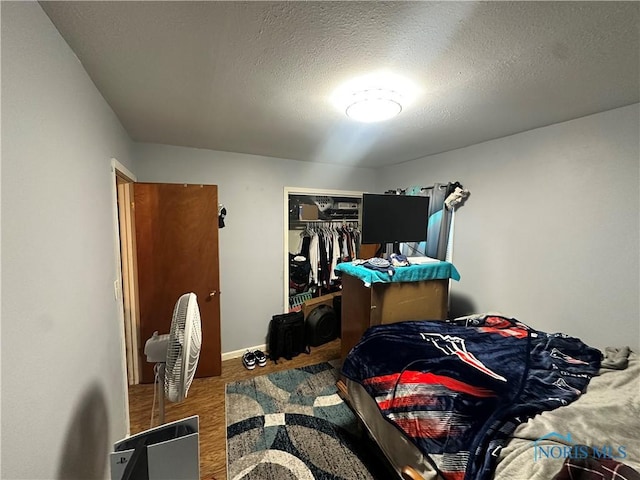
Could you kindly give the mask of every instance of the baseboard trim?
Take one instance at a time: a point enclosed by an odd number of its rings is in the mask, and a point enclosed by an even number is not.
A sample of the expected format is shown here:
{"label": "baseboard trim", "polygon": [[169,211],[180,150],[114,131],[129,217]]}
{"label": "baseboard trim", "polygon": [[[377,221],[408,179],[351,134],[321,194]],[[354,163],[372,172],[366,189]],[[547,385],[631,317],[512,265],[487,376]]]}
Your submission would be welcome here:
{"label": "baseboard trim", "polygon": [[259,345],[238,350],[222,353],[221,357],[222,361],[238,358],[242,357],[247,350],[252,351],[256,350],[260,350],[266,353],[266,344]]}

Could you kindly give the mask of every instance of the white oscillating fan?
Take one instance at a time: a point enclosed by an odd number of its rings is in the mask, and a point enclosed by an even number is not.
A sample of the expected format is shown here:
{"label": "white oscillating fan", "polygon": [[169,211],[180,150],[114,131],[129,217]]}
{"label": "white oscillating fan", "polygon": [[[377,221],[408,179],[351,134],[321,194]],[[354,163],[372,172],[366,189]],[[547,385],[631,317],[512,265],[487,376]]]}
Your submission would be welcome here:
{"label": "white oscillating fan", "polygon": [[[192,293],[186,293],[179,298],[175,305],[169,334],[159,335],[157,331],[146,341],[144,350],[148,362],[156,364],[154,368],[156,373],[157,391],[159,399],[159,418],[160,424],[164,424],[164,400],[165,394],[170,402],[179,402],[185,399],[194,377],[199,358],[202,340],[200,313],[196,295]],[[153,423],[153,410],[150,421]]]}

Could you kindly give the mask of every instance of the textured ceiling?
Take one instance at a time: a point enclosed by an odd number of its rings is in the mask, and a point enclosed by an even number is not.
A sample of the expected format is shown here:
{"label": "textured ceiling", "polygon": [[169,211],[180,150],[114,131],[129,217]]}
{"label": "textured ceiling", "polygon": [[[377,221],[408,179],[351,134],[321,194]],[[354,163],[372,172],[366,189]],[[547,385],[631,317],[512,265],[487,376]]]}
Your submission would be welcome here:
{"label": "textured ceiling", "polygon": [[[397,163],[618,107],[639,101],[639,46],[640,2],[136,2],[40,2],[134,140],[311,161],[375,167]],[[412,80],[420,89],[419,97],[396,118],[379,124],[359,124],[350,120],[329,101],[333,92],[345,80],[379,70],[391,71]]]}

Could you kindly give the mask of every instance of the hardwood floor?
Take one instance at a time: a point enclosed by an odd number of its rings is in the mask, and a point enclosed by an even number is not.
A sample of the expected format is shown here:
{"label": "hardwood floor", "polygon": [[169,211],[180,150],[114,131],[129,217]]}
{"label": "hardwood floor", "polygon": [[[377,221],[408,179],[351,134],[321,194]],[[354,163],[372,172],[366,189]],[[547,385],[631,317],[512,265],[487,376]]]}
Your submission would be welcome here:
{"label": "hardwood floor", "polygon": [[[226,480],[226,435],[225,412],[225,385],[228,383],[274,372],[329,361],[340,357],[340,338],[312,350],[311,355],[301,354],[289,361],[282,359],[276,364],[269,360],[266,367],[257,367],[251,371],[245,369],[241,358],[233,359],[222,362],[222,376],[194,380],[188,393],[188,397],[183,403],[175,404],[165,401],[165,421],[169,422],[193,415],[199,415],[200,435],[200,474],[202,479]],[[149,429],[153,396],[153,384],[130,386],[129,391],[129,405],[131,429],[132,434]],[[154,420],[157,424],[157,398],[156,401],[156,412]]]}

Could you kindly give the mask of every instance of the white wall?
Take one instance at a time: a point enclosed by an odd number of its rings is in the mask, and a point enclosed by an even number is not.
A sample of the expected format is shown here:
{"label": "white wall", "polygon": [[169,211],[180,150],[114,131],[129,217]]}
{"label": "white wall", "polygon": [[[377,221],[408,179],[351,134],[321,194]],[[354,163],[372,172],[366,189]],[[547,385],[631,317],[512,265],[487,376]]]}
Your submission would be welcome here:
{"label": "white wall", "polygon": [[110,158],[115,157],[131,170],[131,141],[79,62],[36,2],[2,2],[2,354],[2,479],[108,478],[107,455],[111,442],[126,435],[125,386],[122,371],[122,341],[113,286],[115,266]]}
{"label": "white wall", "polygon": [[179,147],[145,144],[135,144],[136,172],[139,181],[178,183],[201,183],[218,185],[219,201],[227,207],[226,227],[220,231],[221,332],[223,353],[264,343],[269,321],[272,315],[283,312],[283,275],[284,251],[283,198],[285,186],[358,191],[369,190],[375,183],[375,174],[373,170],[315,164],[298,161]]}
{"label": "white wall", "polygon": [[639,104],[621,108],[406,163],[379,171],[378,190],[458,180],[472,193],[457,214],[453,261],[463,277],[459,283],[452,283],[454,313],[499,311],[512,315],[536,328],[546,331],[560,331],[577,336],[596,347],[620,345],[640,346],[639,273],[639,173],[640,163]]}

